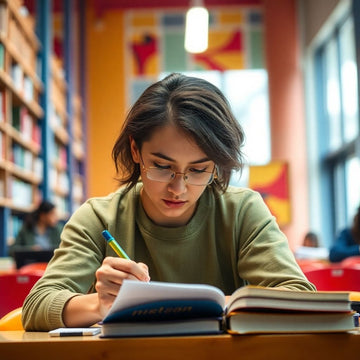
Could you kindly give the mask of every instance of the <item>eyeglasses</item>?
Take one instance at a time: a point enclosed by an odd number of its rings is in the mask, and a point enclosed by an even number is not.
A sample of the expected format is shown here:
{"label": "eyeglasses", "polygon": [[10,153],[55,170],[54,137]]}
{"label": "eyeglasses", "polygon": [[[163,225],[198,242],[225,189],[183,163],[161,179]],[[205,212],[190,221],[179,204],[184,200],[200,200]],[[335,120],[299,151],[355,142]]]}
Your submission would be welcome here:
{"label": "eyeglasses", "polygon": [[216,169],[215,165],[212,172],[201,170],[192,169],[184,173],[176,172],[172,170],[167,168],[155,167],[146,167],[143,160],[141,155],[140,157],[142,162],[143,169],[146,173],[147,178],[151,180],[161,182],[168,183],[174,180],[177,175],[182,175],[183,180],[190,185],[201,186],[205,186],[211,184],[216,177],[215,171]]}

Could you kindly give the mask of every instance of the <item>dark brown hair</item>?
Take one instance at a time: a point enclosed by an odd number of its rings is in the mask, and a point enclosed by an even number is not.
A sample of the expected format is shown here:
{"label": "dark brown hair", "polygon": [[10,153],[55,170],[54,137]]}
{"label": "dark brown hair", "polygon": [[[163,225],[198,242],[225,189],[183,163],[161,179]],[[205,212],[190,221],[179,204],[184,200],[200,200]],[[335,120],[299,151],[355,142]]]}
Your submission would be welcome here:
{"label": "dark brown hair", "polygon": [[47,214],[52,211],[55,207],[55,206],[56,205],[51,202],[44,200],[39,205],[36,209],[25,218],[24,225],[29,229],[33,230],[38,222],[39,222],[40,216],[43,214]]}
{"label": "dark brown hair", "polygon": [[130,145],[130,136],[134,139],[139,150],[141,150],[143,142],[149,140],[156,129],[166,125],[172,123],[190,136],[207,156],[215,163],[217,170],[217,177],[211,185],[220,191],[225,191],[228,186],[232,170],[241,170],[243,166],[243,155],[241,151],[244,140],[244,134],[240,125],[233,115],[228,102],[223,94],[217,87],[202,79],[194,77],[189,77],[178,73],[174,73],[155,83],[146,89],[129,111],[120,134],[113,148],[112,155],[121,185],[127,185],[129,191],[138,182],[140,175],[140,166],[132,160]]}

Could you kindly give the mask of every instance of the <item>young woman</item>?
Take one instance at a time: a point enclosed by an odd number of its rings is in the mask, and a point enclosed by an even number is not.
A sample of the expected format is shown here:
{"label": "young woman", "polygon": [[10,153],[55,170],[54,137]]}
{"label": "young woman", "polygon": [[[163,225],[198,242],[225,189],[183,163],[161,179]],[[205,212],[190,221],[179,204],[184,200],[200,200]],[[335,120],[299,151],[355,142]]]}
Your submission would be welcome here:
{"label": "young woman", "polygon": [[[23,322],[26,330],[47,330],[63,326],[88,326],[101,320],[111,305],[124,279],[211,284],[220,288],[227,294],[246,284],[304,290],[314,290],[297,265],[287,241],[259,194],[247,189],[228,187],[231,172],[242,168],[241,148],[244,138],[243,131],[234,117],[224,96],[216,87],[201,79],[173,74],[149,87],[141,96],[131,109],[113,149],[113,157],[122,187],[106,197],[90,199],[73,214],[63,231],[61,244],[49,265],[44,276],[31,291],[23,306]],[[107,244],[101,234],[104,229],[108,229],[132,260],[120,259]]]}
{"label": "young woman", "polygon": [[54,249],[59,246],[62,227],[59,223],[57,212],[57,210],[54,204],[48,201],[42,201],[34,212],[29,215],[25,220],[23,225],[19,231],[14,243],[9,249],[9,252],[12,256],[14,252],[19,249],[24,250],[29,250]]}

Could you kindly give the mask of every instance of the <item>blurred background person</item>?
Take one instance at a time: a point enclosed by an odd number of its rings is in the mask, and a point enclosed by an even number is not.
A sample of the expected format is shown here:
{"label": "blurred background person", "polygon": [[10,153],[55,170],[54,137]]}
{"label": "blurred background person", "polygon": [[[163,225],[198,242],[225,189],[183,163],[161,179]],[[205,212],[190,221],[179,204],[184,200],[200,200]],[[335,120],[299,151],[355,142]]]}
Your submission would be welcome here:
{"label": "blurred background person", "polygon": [[295,254],[296,259],[303,259],[324,260],[328,260],[329,256],[329,251],[326,247],[321,247],[318,236],[315,232],[309,232],[305,234],[302,245],[296,249]]}
{"label": "blurred background person", "polygon": [[9,249],[10,255],[13,255],[16,250],[52,250],[57,248],[60,242],[60,235],[63,227],[59,221],[56,208],[54,204],[48,201],[42,201],[39,205],[37,209],[26,217],[23,224],[16,237],[13,245]]}
{"label": "blurred background person", "polygon": [[354,216],[352,226],[348,228],[343,229],[339,234],[336,239],[333,245],[330,249],[330,253],[329,257],[331,262],[339,262],[349,257],[354,256],[360,256],[360,207],[359,205],[357,212]]}
{"label": "blurred background person", "polygon": [[306,247],[315,247],[315,248],[319,247],[319,243],[317,234],[313,232],[308,232],[305,236],[303,242],[303,246]]}

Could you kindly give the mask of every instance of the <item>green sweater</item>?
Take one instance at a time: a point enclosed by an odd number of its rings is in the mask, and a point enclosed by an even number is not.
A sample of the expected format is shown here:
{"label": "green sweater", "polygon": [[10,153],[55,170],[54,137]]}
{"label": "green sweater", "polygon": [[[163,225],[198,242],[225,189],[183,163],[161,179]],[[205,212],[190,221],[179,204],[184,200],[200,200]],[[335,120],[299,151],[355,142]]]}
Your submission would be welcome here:
{"label": "green sweater", "polygon": [[148,266],[151,279],[157,281],[210,284],[218,287],[228,295],[244,284],[249,284],[273,287],[284,286],[291,289],[306,290],[314,290],[313,285],[309,283],[296,263],[287,241],[259,194],[248,189],[230,187],[225,194],[218,194],[209,186],[200,198],[195,214],[186,226],[170,228],[155,225],[146,215],[141,204],[139,192],[141,183],[136,188],[124,195],[121,189],[105,197],[90,199],[76,211],[65,226],[61,236],[62,241],[44,275],[32,290],[25,301],[23,308],[23,323],[26,330],[47,330],[63,326],[62,313],[65,303],[73,296],[94,291],[95,273],[106,256],[116,256],[101,235],[102,229],[108,229],[130,257],[137,262],[145,262]]}

